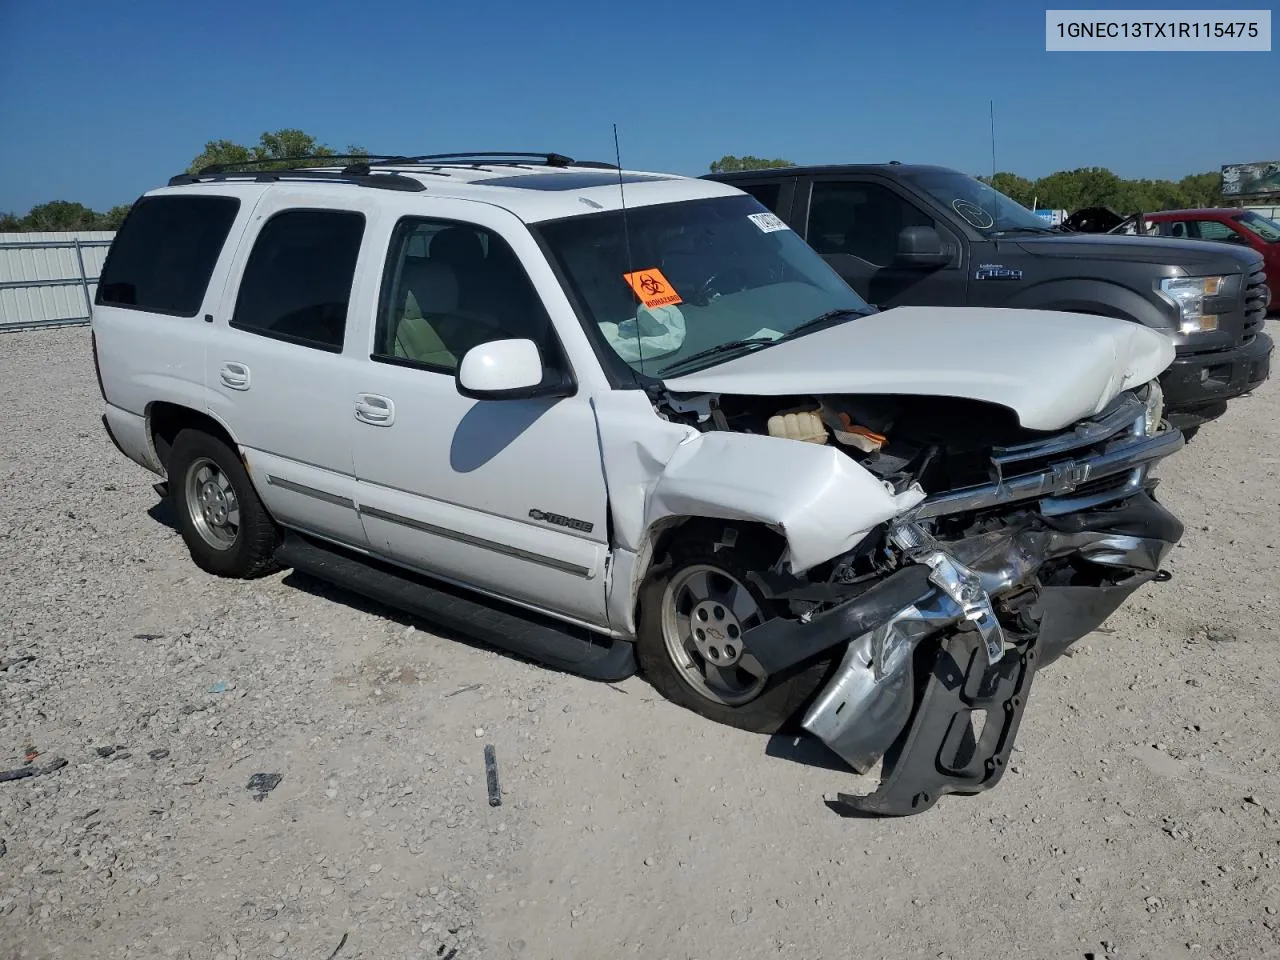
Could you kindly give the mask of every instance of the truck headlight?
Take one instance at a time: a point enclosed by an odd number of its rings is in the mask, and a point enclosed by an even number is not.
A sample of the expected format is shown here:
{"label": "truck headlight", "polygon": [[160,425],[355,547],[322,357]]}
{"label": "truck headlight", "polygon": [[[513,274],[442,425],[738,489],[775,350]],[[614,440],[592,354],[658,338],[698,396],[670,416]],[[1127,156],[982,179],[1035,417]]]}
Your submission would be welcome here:
{"label": "truck headlight", "polygon": [[1159,427],[1163,419],[1164,401],[1162,389],[1157,381],[1153,380],[1148,384],[1145,404],[1144,431],[1147,436],[1153,435]]}
{"label": "truck headlight", "polygon": [[1228,278],[1224,276],[1207,276],[1203,277],[1169,278],[1163,279],[1160,284],[1161,291],[1177,305],[1180,313],[1179,330],[1184,334],[1212,331],[1218,329],[1218,315],[1204,313],[1204,302],[1206,298],[1218,296],[1222,291]]}

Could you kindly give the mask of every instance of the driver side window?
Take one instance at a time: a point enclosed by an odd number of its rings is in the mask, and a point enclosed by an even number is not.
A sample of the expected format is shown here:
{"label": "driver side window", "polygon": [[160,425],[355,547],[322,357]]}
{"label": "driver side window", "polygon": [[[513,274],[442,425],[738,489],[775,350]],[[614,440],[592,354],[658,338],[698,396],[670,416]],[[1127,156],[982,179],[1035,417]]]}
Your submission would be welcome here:
{"label": "driver side window", "polygon": [[935,220],[886,187],[874,183],[853,181],[816,181],[812,188],[807,235],[807,242],[819,253],[852,255],[877,266],[887,266],[893,263],[897,252],[898,236],[906,226],[936,226]]}
{"label": "driver side window", "polygon": [[526,338],[535,341],[548,364],[554,356],[551,321],[542,302],[513,249],[498,233],[477,225],[420,218],[401,219],[393,234],[383,279],[372,359],[420,367],[453,374],[470,348],[496,340]]}

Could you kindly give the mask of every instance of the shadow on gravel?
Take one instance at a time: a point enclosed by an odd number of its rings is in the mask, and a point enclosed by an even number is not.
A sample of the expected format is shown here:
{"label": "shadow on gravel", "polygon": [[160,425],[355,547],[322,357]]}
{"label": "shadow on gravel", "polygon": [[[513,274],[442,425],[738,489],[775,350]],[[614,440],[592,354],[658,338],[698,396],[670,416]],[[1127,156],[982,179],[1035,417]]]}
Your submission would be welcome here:
{"label": "shadow on gravel", "polygon": [[370,599],[304,573],[289,570],[281,580],[283,585],[296,589],[329,602],[338,603],[356,611],[406,627],[411,626],[432,636],[504,657],[515,662],[531,665],[538,669],[558,671],[475,638]]}
{"label": "shadow on gravel", "polygon": [[147,515],[156,522],[172,530],[177,531],[177,526],[176,519],[172,511],[170,504],[167,500],[161,500],[147,510]]}
{"label": "shadow on gravel", "polygon": [[766,756],[785,760],[807,766],[847,773],[854,775],[845,762],[828,748],[822,742],[811,736],[788,733],[779,733],[771,736],[765,750]]}

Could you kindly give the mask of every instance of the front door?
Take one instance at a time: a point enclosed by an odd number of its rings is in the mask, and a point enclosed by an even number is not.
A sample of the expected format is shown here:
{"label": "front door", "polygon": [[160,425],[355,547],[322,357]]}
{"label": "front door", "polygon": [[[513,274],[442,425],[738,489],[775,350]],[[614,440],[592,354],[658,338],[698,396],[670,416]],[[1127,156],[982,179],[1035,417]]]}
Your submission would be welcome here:
{"label": "front door", "polygon": [[[533,263],[541,255],[524,225],[502,210],[442,199],[432,207],[433,217],[405,217],[388,230],[385,267],[372,337],[353,382],[355,429],[354,453],[360,508],[371,550],[433,575],[593,625],[606,626],[607,497],[594,415],[588,395],[555,399],[477,401],[460,396],[454,376],[467,349],[495,339],[533,338],[547,365],[568,365],[542,299],[520,259]],[[545,266],[539,282],[555,283]]]}
{"label": "front door", "polygon": [[[963,267],[964,249],[959,237],[947,226],[888,183],[866,178],[833,176],[812,178],[807,192],[799,188],[793,207],[793,220],[804,218],[806,241],[867,301],[882,308],[904,305],[963,305],[966,301],[966,279]],[[905,267],[896,263],[899,233],[908,226],[930,226],[939,232],[943,245],[953,253],[951,262],[940,268]]]}

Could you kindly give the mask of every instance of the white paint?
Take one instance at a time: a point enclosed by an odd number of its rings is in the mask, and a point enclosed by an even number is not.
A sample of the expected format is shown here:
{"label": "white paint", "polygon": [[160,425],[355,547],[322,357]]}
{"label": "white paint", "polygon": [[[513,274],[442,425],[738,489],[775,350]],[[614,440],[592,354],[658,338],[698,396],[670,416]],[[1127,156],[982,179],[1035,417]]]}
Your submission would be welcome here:
{"label": "white paint", "polygon": [[666,382],[673,391],[753,395],[846,394],[940,395],[985,401],[1012,409],[1025,428],[1054,431],[1100,411],[1120,392],[1154,379],[1174,360],[1174,345],[1167,336],[1138,324],[1096,316],[1025,309],[899,307],[777,344]]}

